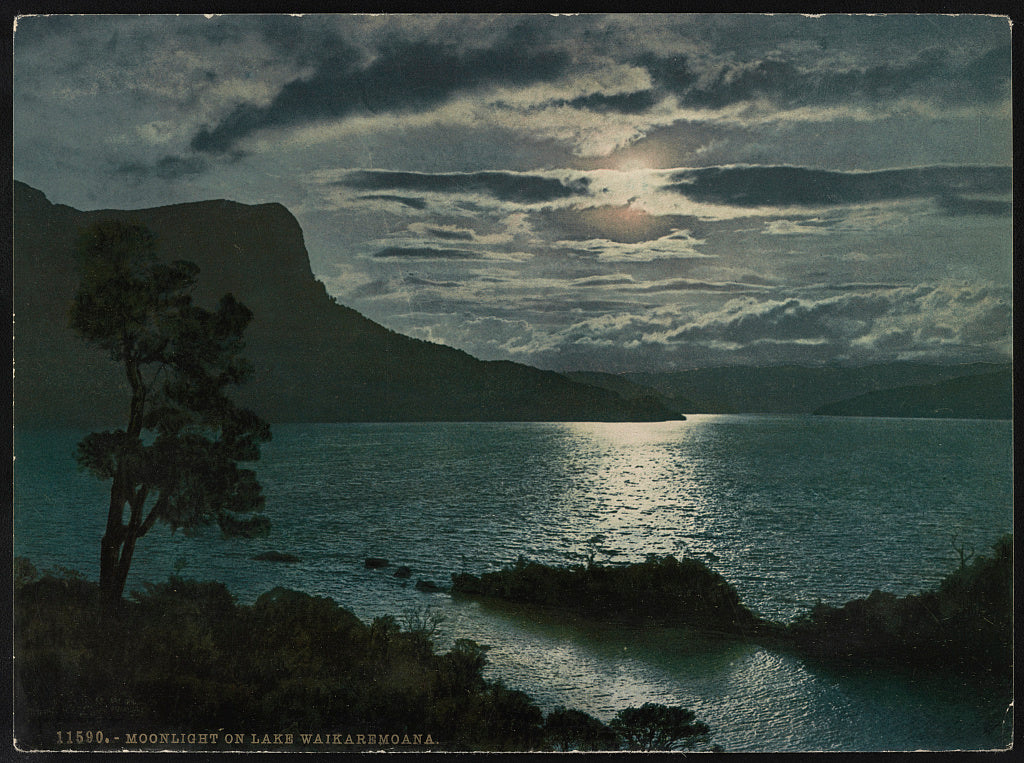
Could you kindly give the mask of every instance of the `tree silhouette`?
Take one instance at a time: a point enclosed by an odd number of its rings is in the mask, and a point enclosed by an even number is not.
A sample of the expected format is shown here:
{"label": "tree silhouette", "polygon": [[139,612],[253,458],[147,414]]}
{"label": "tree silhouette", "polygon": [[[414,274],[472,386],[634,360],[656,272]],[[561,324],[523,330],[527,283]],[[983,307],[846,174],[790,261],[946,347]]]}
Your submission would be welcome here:
{"label": "tree silhouette", "polygon": [[543,731],[545,740],[555,751],[566,752],[573,751],[618,750],[620,745],[617,733],[596,718],[584,712],[559,706],[549,713],[545,720]]}
{"label": "tree silhouette", "polygon": [[671,750],[681,748],[688,749],[699,743],[706,743],[710,737],[709,727],[701,721],[695,721],[695,712],[686,708],[650,703],[646,703],[639,708],[633,707],[622,710],[611,720],[610,727],[627,743],[629,750]]}
{"label": "tree silhouette", "polygon": [[238,463],[258,460],[260,444],[270,439],[270,427],[253,412],[237,406],[226,396],[227,387],[243,382],[252,371],[242,355],[242,335],[253,314],[227,293],[212,312],[191,303],[199,267],[189,262],[162,263],[156,257],[156,237],[143,226],[114,220],[97,223],[81,231],[78,244],[82,277],[69,312],[71,327],[87,341],[105,350],[123,367],[131,393],[126,428],[88,434],[78,445],[77,460],[98,478],[112,480],[105,535],[101,539],[100,587],[109,603],[120,601],[137,541],[158,521],[187,530],[216,521],[226,534],[257,534],[269,531],[269,521],[261,515],[249,516],[263,508],[261,489],[253,471],[239,468]]}

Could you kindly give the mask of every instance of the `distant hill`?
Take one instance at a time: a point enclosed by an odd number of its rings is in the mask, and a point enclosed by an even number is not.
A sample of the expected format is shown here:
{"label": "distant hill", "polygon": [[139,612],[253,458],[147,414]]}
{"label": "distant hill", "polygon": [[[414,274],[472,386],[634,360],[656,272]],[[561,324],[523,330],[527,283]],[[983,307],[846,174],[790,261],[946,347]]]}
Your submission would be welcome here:
{"label": "distant hill", "polygon": [[838,416],[884,416],[895,417],[1012,419],[1012,374],[1010,369],[987,374],[962,377],[935,384],[907,386],[869,393],[821,407],[814,413]]}
{"label": "distant hill", "polygon": [[565,376],[576,381],[615,392],[621,397],[628,400],[654,400],[675,411],[695,411],[697,407],[693,401],[685,398],[679,398],[659,392],[651,387],[642,385],[632,381],[623,374],[575,371],[563,373]]}
{"label": "distant hill", "polygon": [[[913,386],[930,386],[960,378],[1000,373],[1010,376],[1011,364],[976,363],[955,365],[892,363],[854,367],[838,366],[816,367],[789,366],[761,367],[734,366],[661,373],[632,373],[623,375],[629,382],[652,390],[667,400],[691,400],[693,408],[682,408],[682,413],[814,413],[829,405],[872,393]],[[1012,397],[1007,387],[1002,404],[1012,409]]]}
{"label": "distant hill", "polygon": [[129,211],[82,211],[49,202],[42,192],[15,181],[13,220],[15,424],[58,423],[89,426],[123,421],[127,407],[127,386],[121,370],[101,351],[85,343],[67,327],[67,309],[78,282],[74,243],[79,230],[97,220],[110,218],[137,221],[157,234],[161,258],[191,260],[201,267],[195,300],[210,307],[227,291],[249,306],[255,316],[246,334],[246,354],[255,366],[255,377],[238,390],[237,398],[271,421],[576,420],[640,421],[679,418],[676,413],[652,400],[624,400],[619,394],[521,364],[481,361],[455,349],[399,335],[336,303],[312,274],[298,221],[278,203],[253,206],[220,200]]}

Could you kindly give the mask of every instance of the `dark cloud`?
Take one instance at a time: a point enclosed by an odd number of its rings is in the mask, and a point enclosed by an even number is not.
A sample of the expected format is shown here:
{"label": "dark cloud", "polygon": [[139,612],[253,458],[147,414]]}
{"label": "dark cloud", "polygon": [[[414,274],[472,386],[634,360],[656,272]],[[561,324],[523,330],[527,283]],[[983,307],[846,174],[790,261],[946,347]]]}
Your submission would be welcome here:
{"label": "dark cloud", "polygon": [[999,216],[1009,216],[1012,211],[1012,203],[1009,201],[969,198],[953,195],[944,195],[937,198],[938,206],[944,213],[951,216],[972,215]]}
{"label": "dark cloud", "polygon": [[336,185],[369,190],[398,190],[450,194],[485,194],[503,201],[526,203],[536,203],[579,195],[586,195],[589,190],[589,181],[586,177],[573,180],[561,180],[544,176],[495,171],[468,173],[424,173],[377,171],[364,170],[351,173],[343,180],[337,181]]}
{"label": "dark cloud", "polygon": [[813,217],[805,215],[789,215],[785,217],[770,218],[766,218],[765,223],[773,223],[791,222],[797,224],[802,228],[820,228],[824,229],[833,228],[838,224],[842,223],[845,218],[842,214],[831,213],[820,217]]}
{"label": "dark cloud", "polygon": [[366,195],[362,195],[356,198],[369,200],[373,199],[385,201],[391,201],[403,204],[417,210],[424,210],[427,205],[426,201],[422,199],[414,197],[406,197],[388,194],[370,194]]}
{"label": "dark cloud", "polygon": [[450,230],[433,227],[427,227],[426,232],[433,237],[445,240],[462,241],[474,241],[473,232],[457,230]]}
{"label": "dark cloud", "polygon": [[115,169],[115,173],[141,179],[145,179],[154,177],[165,180],[172,180],[183,177],[201,174],[208,169],[208,163],[205,159],[198,157],[184,157],[167,155],[154,162],[149,164],[141,162],[127,162],[120,165]]}
{"label": "dark cloud", "polygon": [[594,93],[572,99],[562,99],[546,102],[542,107],[555,107],[566,106],[602,113],[639,114],[648,110],[659,102],[661,96],[654,90],[643,90],[634,92],[608,95],[601,93]]}
{"label": "dark cloud", "polygon": [[[316,66],[329,59],[333,50],[347,47],[345,42],[329,24],[309,23],[311,19],[281,14],[266,14],[260,16],[252,17],[245,15],[230,18],[230,23],[223,26],[249,30],[258,34],[272,49],[276,58],[294,61],[301,66]],[[256,18],[256,23],[252,23],[252,18]],[[219,16],[216,20],[225,19]]]}
{"label": "dark cloud", "polygon": [[[65,41],[71,39],[80,33],[81,27],[79,18],[71,15],[54,14],[52,15],[26,15],[17,19],[15,39],[17,43],[28,44],[51,40]],[[96,20],[102,20],[103,16],[96,16]]]}
{"label": "dark cloud", "polygon": [[667,81],[658,62],[646,64],[653,79],[663,82],[688,105],[717,108],[755,99],[767,99],[781,106],[824,105],[851,101],[868,103],[910,96],[920,96],[981,102],[1008,96],[1009,48],[989,51],[962,66],[953,64],[947,51],[937,46],[919,52],[912,59],[899,63],[884,63],[868,66],[841,68],[836,63],[820,62],[813,68],[802,67],[791,60],[773,57],[758,60],[730,63],[693,86],[684,69],[676,69],[683,74],[674,81]]}
{"label": "dark cloud", "polygon": [[411,273],[400,278],[392,279],[376,279],[357,288],[352,292],[361,297],[372,298],[392,295],[403,291],[405,287],[428,287],[449,289],[463,286],[459,281],[440,281],[424,278]]}
{"label": "dark cloud", "polygon": [[240,139],[265,128],[297,126],[325,119],[344,117],[354,113],[414,112],[434,107],[459,92],[471,91],[487,85],[520,86],[555,78],[565,71],[571,59],[565,51],[538,44],[520,29],[514,29],[503,38],[487,48],[461,49],[443,43],[392,39],[384,42],[373,59],[367,63],[358,50],[338,40],[310,76],[290,81],[266,106],[249,104],[240,105],[218,124],[199,131],[192,140],[192,149],[210,153],[224,153]]}
{"label": "dark cloud", "polygon": [[799,289],[813,292],[826,291],[868,291],[893,290],[901,288],[905,288],[906,284],[890,283],[853,283],[827,284],[819,284],[804,286]]}
{"label": "dark cloud", "polygon": [[1006,340],[1010,333],[1010,300],[1004,290],[985,288],[922,285],[918,287],[848,293],[816,300],[792,298],[781,301],[758,302],[753,300],[734,301],[717,313],[680,327],[665,337],[668,343],[723,343],[737,347],[792,342],[818,346],[823,358],[848,353],[886,355],[901,352],[927,352],[941,354],[981,352],[993,353],[991,344]]}
{"label": "dark cloud", "polygon": [[510,311],[510,315],[519,315],[523,310],[547,315],[554,314],[577,315],[581,313],[592,313],[598,315],[636,309],[636,301],[607,299],[602,300],[594,299],[576,299],[562,295],[555,298],[537,297],[522,297],[517,299],[514,309]]}
{"label": "dark cloud", "polygon": [[1010,88],[1012,52],[1009,45],[997,47],[979,57],[964,67],[952,73],[954,87],[947,96],[947,100],[952,100],[975,97],[986,100],[1002,97]]}
{"label": "dark cloud", "polygon": [[358,109],[365,95],[358,82],[345,76],[361,59],[356,50],[340,44],[327,60],[321,62],[319,71],[308,79],[293,81],[285,85],[272,102],[264,107],[246,103],[238,106],[213,128],[202,128],[191,140],[191,149],[217,155],[230,151],[239,140],[261,129],[302,125],[331,116],[341,116]]}
{"label": "dark cloud", "polygon": [[933,167],[865,172],[840,172],[788,166],[733,166],[686,170],[672,174],[672,183],[666,187],[696,201],[745,207],[770,206],[829,206],[915,198],[940,198],[962,194],[1009,194],[1012,186],[1012,170],[1008,167]]}
{"label": "dark cloud", "polygon": [[477,258],[481,256],[471,251],[452,249],[444,249],[428,247],[386,247],[373,254],[374,258],[440,259],[470,259]]}
{"label": "dark cloud", "polygon": [[669,94],[677,96],[684,105],[708,108],[719,108],[754,99],[765,99],[785,107],[834,104],[851,101],[871,103],[913,95],[934,97],[945,102],[985,102],[1008,95],[1010,53],[1008,46],[994,49],[963,65],[953,65],[947,50],[931,46],[903,62],[852,67],[823,59],[813,67],[802,66],[790,59],[775,57],[733,62],[714,70],[694,71],[685,55],[644,53],[633,58],[631,62],[646,69],[654,88],[619,94],[592,93],[571,99],[553,100],[533,108],[567,106],[602,113],[640,114],[647,111]]}
{"label": "dark cloud", "polygon": [[692,87],[697,80],[697,76],[691,69],[685,56],[679,55],[658,56],[652,53],[646,53],[637,57],[633,62],[647,69],[652,80],[658,87],[677,95],[683,95]]}

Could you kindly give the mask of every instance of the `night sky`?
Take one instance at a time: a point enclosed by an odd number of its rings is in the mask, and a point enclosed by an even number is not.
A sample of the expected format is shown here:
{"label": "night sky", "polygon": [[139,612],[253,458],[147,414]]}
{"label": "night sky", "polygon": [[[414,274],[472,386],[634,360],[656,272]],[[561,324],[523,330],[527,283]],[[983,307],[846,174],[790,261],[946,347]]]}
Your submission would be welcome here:
{"label": "night sky", "polygon": [[483,359],[510,359],[557,370],[654,371],[726,364],[1008,361],[1011,348],[1011,191],[1010,24],[1005,18],[978,16],[636,15],[615,16],[56,16],[19,18],[14,39],[14,177],[42,190],[51,201],[82,209],[137,208],[217,198],[286,205],[303,226],[313,271],[338,301],[397,331],[461,348]]}

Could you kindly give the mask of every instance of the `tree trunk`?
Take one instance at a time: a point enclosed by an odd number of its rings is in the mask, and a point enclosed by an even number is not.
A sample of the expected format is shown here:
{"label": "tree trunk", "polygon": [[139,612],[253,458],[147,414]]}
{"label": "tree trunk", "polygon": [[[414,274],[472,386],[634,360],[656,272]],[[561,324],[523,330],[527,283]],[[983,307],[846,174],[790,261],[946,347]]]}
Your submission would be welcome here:
{"label": "tree trunk", "polygon": [[[125,539],[118,562],[114,580],[112,593],[118,601],[122,598],[136,543],[138,536],[130,532]],[[116,594],[113,594],[113,590],[116,590]]]}
{"label": "tree trunk", "polygon": [[105,533],[101,540],[100,569],[100,587],[103,598],[108,606],[117,604],[123,592],[123,583],[119,586],[117,582],[117,575],[121,554],[121,549],[127,530],[123,522],[123,514],[126,498],[124,467],[122,466],[115,475],[111,489],[111,496]]}
{"label": "tree trunk", "polygon": [[[118,464],[111,487],[111,496],[105,533],[101,540],[100,571],[100,583],[101,595],[108,607],[116,607],[122,598],[127,576],[139,531],[135,499],[127,448],[123,448],[118,457]],[[126,436],[134,442],[141,436],[146,398],[146,390],[136,361],[130,357],[125,359],[126,374],[132,391]],[[127,526],[124,522],[124,511],[126,504],[131,504],[132,520]]]}
{"label": "tree trunk", "polygon": [[[109,550],[104,537],[103,550],[108,556],[106,560],[107,570],[101,570],[101,594],[106,608],[116,608],[120,603],[122,599],[134,545],[134,541],[126,541],[126,547],[115,547]],[[127,546],[130,542],[132,548],[128,551]]]}
{"label": "tree trunk", "polygon": [[107,607],[116,607],[122,598],[136,543],[141,534],[137,528],[122,526],[112,539],[107,533],[101,539],[101,560],[100,583],[101,595]]}
{"label": "tree trunk", "polygon": [[[101,557],[100,586],[103,597],[108,606],[116,606],[122,598],[137,541],[148,529],[147,524],[140,523],[134,515],[137,510],[133,507],[133,520],[127,526],[121,523],[122,502],[121,510],[117,511],[117,524],[112,533],[110,527],[101,540]],[[112,508],[111,516],[115,515]],[[141,515],[141,505],[138,510]]]}

